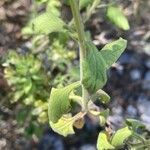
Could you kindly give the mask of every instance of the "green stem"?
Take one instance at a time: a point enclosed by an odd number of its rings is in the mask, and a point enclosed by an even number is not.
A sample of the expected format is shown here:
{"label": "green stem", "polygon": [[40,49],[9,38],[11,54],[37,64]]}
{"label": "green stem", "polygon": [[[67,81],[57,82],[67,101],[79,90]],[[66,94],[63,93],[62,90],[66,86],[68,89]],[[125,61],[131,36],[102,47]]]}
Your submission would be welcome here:
{"label": "green stem", "polygon": [[[82,64],[83,60],[86,56],[85,38],[84,28],[83,21],[82,23],[79,9],[79,4],[78,0],[70,0],[70,3],[73,16],[75,24],[76,30],[78,34],[79,45],[80,51],[80,78],[81,82],[82,82],[83,76],[83,68]],[[88,93],[86,89],[84,87],[82,83],[82,86],[82,98],[84,99],[82,107],[83,111],[87,111],[88,103]]]}

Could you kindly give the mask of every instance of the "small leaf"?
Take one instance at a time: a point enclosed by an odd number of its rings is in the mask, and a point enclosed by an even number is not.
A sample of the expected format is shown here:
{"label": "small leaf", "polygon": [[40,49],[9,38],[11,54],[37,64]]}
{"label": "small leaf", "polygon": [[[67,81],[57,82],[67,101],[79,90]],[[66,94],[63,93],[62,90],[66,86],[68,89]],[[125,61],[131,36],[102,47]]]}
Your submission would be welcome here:
{"label": "small leaf", "polygon": [[16,91],[12,97],[11,101],[12,103],[16,102],[24,95],[24,91]]}
{"label": "small leaf", "polygon": [[104,132],[100,132],[99,137],[98,135],[97,145],[97,149],[100,150],[112,150],[116,148],[112,145],[111,145],[109,141],[106,133]]}
{"label": "small leaf", "polygon": [[54,123],[56,123],[62,116],[64,114],[68,113],[71,107],[69,97],[70,93],[76,88],[80,86],[80,82],[76,82],[74,83],[69,85],[63,88],[59,88],[59,89],[52,88],[51,95],[49,101],[48,112],[49,116],[49,120],[53,122]]}
{"label": "small leaf", "polygon": [[116,147],[119,147],[124,145],[124,141],[128,139],[132,134],[132,131],[127,127],[120,129],[113,135],[111,142],[112,145]]}
{"label": "small leaf", "polygon": [[34,98],[33,95],[31,95],[27,97],[23,100],[26,105],[29,105],[33,103],[34,102]]}
{"label": "small leaf", "polygon": [[127,45],[127,41],[121,38],[120,38],[117,40],[107,44],[102,48],[100,52],[104,59],[108,69],[109,68],[110,68],[113,63],[115,63],[120,56],[123,52],[125,49]]}
{"label": "small leaf", "polygon": [[143,123],[139,121],[134,119],[126,119],[126,123],[128,127],[135,131],[139,128],[145,128],[144,124],[141,124]]}
{"label": "small leaf", "polygon": [[46,10],[47,12],[51,12],[57,16],[60,16],[60,12],[59,8],[61,7],[61,2],[57,0],[52,0],[48,1]]}
{"label": "small leaf", "polygon": [[110,100],[110,96],[104,91],[100,89],[93,95],[92,101],[94,99],[95,100],[96,99],[100,99],[101,102],[105,104],[109,102]]}
{"label": "small leaf", "polygon": [[28,94],[32,88],[32,81],[30,79],[28,80],[24,83],[24,90],[25,94]]}
{"label": "small leaf", "polygon": [[105,110],[100,112],[100,117],[99,115],[100,120],[100,124],[101,126],[105,126],[107,119],[109,115],[109,111],[110,113],[109,109],[107,109]]}
{"label": "small leaf", "polygon": [[112,22],[113,23],[120,28],[124,30],[129,30],[130,28],[129,24],[127,19],[120,8],[117,6],[109,6],[107,10],[107,16]]}
{"label": "small leaf", "polygon": [[76,120],[83,118],[84,114],[81,112],[78,113],[78,114],[73,117],[72,117],[68,114],[69,115],[65,115],[60,118],[57,123],[54,123],[50,121],[50,125],[53,130],[58,133],[66,137],[66,136],[70,134],[74,134],[74,131],[73,126]]}
{"label": "small leaf", "polygon": [[92,1],[94,0],[80,0],[79,7],[80,5],[80,9],[86,8],[87,7],[92,4]]}
{"label": "small leaf", "polygon": [[62,32],[64,29],[65,23],[58,17],[54,14],[49,12],[45,13],[44,13],[39,16],[33,20],[32,24],[33,26],[33,31],[36,33],[44,34],[48,34],[54,32]]}

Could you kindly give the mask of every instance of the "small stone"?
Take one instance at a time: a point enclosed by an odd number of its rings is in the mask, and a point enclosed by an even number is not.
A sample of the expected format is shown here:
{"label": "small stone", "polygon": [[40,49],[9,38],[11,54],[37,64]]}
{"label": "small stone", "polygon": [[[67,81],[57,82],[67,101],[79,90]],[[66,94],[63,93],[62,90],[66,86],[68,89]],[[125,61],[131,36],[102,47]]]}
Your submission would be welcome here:
{"label": "small stone", "polygon": [[150,89],[150,71],[146,72],[143,83],[142,85],[143,89],[148,90]]}
{"label": "small stone", "polygon": [[2,138],[1,140],[0,138],[0,149],[5,147],[7,143],[6,144],[6,139]]}
{"label": "small stone", "polygon": [[39,144],[38,150],[64,150],[64,148],[62,140],[56,136],[49,134],[45,134],[41,140]]}
{"label": "small stone", "polygon": [[116,106],[118,107],[113,107],[112,110],[113,114],[118,115],[122,115],[123,111],[122,107],[120,106]]}
{"label": "small stone", "polygon": [[87,144],[82,146],[81,145],[80,150],[96,150],[95,146],[90,144]]}
{"label": "small stone", "polygon": [[149,110],[150,102],[148,99],[148,98],[143,99],[145,98],[142,99],[144,100],[140,99],[138,100],[137,105],[138,110],[140,114],[147,114],[145,115],[150,116],[150,108]]}
{"label": "small stone", "polygon": [[150,55],[150,44],[145,42],[143,45],[144,45],[144,49],[143,47],[144,52],[148,55]]}
{"label": "small stone", "polygon": [[132,118],[137,116],[137,112],[138,113],[136,108],[134,106],[130,105],[127,107],[127,113],[131,118],[132,116]]}
{"label": "small stone", "polygon": [[150,59],[148,59],[145,63],[146,67],[150,69]]}
{"label": "small stone", "polygon": [[112,123],[114,126],[114,128],[117,128],[122,126],[123,122],[123,116],[117,115],[112,115],[108,117],[108,121]]}
{"label": "small stone", "polygon": [[146,72],[144,80],[149,81],[150,83],[150,70],[147,72]]}
{"label": "small stone", "polygon": [[124,52],[121,56],[118,61],[120,65],[121,63],[121,65],[124,64],[136,64],[137,62],[137,60],[135,58],[133,53],[129,52]]}
{"label": "small stone", "polygon": [[141,75],[142,77],[141,72],[139,69],[135,69],[130,72],[130,76],[132,80],[137,80],[141,79]]}

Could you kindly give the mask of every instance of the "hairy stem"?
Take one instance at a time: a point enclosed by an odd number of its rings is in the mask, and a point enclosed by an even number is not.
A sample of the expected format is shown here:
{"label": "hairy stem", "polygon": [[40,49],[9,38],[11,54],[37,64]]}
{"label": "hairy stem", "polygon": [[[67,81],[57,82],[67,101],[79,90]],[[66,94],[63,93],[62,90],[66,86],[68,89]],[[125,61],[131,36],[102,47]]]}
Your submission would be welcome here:
{"label": "hairy stem", "polygon": [[[82,82],[83,76],[83,68],[82,64],[83,60],[86,56],[86,48],[84,42],[85,42],[85,38],[84,27],[83,23],[81,19],[79,8],[79,4],[78,0],[70,0],[70,3],[73,16],[75,24],[76,30],[78,34],[79,45],[80,51],[80,78],[81,82]],[[87,110],[88,104],[87,106],[88,100],[88,93],[86,89],[84,87],[82,83],[82,85],[82,98],[84,99],[82,107],[83,111],[87,111]]]}

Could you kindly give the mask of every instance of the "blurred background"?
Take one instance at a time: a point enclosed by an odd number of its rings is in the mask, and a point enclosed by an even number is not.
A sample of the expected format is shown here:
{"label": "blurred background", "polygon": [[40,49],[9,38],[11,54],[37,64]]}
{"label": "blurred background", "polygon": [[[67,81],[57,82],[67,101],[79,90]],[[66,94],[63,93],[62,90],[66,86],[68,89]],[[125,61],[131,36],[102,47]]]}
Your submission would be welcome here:
{"label": "blurred background", "polygon": [[[81,130],[77,130],[75,135],[72,135],[65,138],[53,132],[48,125],[47,108],[47,102],[52,86],[61,87],[78,79],[79,77],[78,64],[78,51],[77,46],[73,40],[70,40],[66,34],[46,33],[47,34],[33,32],[30,25],[32,20],[43,12],[52,10],[55,14],[62,17],[65,22],[69,22],[72,17],[67,1],[49,0],[0,0],[0,150],[30,150],[34,149],[43,150],[96,150],[95,146],[97,137],[102,128],[94,118],[90,117],[86,117],[84,128]],[[125,118],[135,118],[142,121],[150,132],[150,14],[150,0],[118,0],[114,1],[108,0],[102,0],[92,13],[89,19],[85,23],[85,29],[90,32],[92,40],[99,49],[109,42],[122,37],[128,40],[128,44],[127,48],[116,63],[111,68],[108,72],[108,80],[104,90],[112,97],[109,106],[111,110],[111,114],[108,119],[111,123],[113,128],[116,129],[122,126]],[[124,15],[125,19],[120,19],[116,22],[114,18],[118,16],[108,16],[108,11],[110,5],[115,5],[116,8],[121,8]],[[89,6],[92,2],[89,0],[84,0],[81,10],[82,16],[86,15]],[[100,104],[101,107],[107,107]],[[43,33],[48,32],[44,30]]]}

